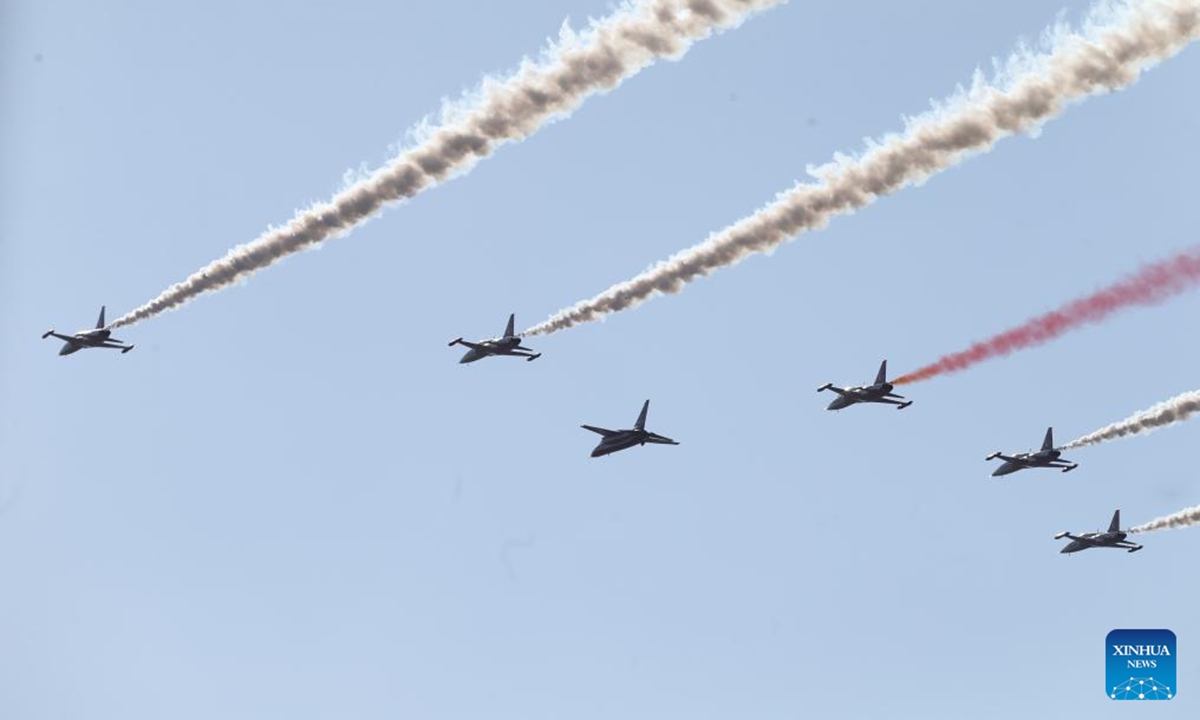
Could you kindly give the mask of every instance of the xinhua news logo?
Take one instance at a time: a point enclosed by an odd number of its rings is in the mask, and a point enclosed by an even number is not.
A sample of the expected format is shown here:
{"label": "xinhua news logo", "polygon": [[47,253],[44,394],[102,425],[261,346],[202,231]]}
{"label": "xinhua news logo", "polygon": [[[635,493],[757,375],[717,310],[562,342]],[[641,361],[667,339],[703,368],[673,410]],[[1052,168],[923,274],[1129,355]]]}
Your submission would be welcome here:
{"label": "xinhua news logo", "polygon": [[1106,639],[1106,693],[1113,700],[1171,700],[1176,694],[1176,636],[1172,631],[1164,629],[1117,629],[1110,632]]}

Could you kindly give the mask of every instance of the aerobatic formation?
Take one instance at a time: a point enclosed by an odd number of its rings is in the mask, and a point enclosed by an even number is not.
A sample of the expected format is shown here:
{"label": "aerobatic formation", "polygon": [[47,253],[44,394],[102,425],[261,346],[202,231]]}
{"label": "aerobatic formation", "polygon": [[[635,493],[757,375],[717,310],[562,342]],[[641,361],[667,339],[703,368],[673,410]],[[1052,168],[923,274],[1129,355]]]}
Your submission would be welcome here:
{"label": "aerobatic formation", "polygon": [[[456,338],[448,344],[467,348],[460,364],[506,355],[533,361],[542,355],[523,345],[523,336],[546,335],[635,307],[657,295],[681,293],[689,283],[757,253],[767,253],[804,232],[821,229],[836,216],[856,212],[883,196],[919,183],[1014,134],[1033,131],[1085,97],[1128,87],[1147,69],[1200,38],[1200,0],[1133,0],[1100,4],[1077,32],[1056,25],[1044,52],[1016,52],[991,82],[977,74],[971,87],[852,156],[837,155],[832,162],[809,171],[815,182],[796,185],[756,212],[624,282],[565,309],[518,335],[512,314],[501,337],[475,341]],[[610,90],[660,58],[679,59],[695,41],[736,26],[753,13],[780,4],[783,0],[645,0],[623,6],[579,35],[566,29],[537,62],[526,61],[506,79],[487,79],[472,97],[444,106],[438,125],[418,127],[415,144],[366,178],[215,261],[107,326],[103,307],[95,328],[68,335],[49,330],[43,336],[64,340],[60,356],[87,348],[134,349],[111,336],[112,328],[132,325],[240,280],[292,254],[348,232],[390,206],[468,170],[506,143],[524,140],[550,121],[567,116],[592,95]],[[894,392],[896,387],[967,369],[977,363],[1046,342],[1083,325],[1099,323],[1124,308],[1157,304],[1200,284],[1200,250],[1194,248],[1141,269],[1125,279],[890,381],[885,359],[870,385],[838,387],[829,382],[817,389],[835,394],[827,409],[838,410],[861,404],[886,404],[904,410],[914,402]],[[1040,449],[1010,455],[995,451],[985,459],[1002,461],[991,474],[997,478],[1035,467],[1074,471],[1079,465],[1062,457],[1064,451],[1147,432],[1186,420],[1200,409],[1200,392],[1192,390],[1056,448],[1052,428],[1047,429]],[[1106,531],[1056,534],[1066,555],[1093,548],[1141,549],[1128,535],[1200,524],[1199,506],[1122,530],[1117,509]],[[587,424],[581,427],[602,436],[590,455],[596,458],[644,444],[680,444],[645,428],[650,401],[646,399],[632,429],[612,430]]]}

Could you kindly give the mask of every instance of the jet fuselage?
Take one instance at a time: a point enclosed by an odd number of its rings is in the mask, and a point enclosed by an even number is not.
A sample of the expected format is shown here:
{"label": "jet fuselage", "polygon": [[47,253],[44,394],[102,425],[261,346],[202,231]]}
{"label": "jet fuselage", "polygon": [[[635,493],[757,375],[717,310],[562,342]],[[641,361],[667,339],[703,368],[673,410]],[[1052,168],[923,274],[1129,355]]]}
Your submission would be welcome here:
{"label": "jet fuselage", "polygon": [[1084,540],[1073,540],[1061,549],[1059,553],[1066,554],[1082,551],[1094,547],[1104,547],[1113,546],[1126,540],[1127,533],[1118,531],[1116,532],[1102,532],[1085,533],[1080,536]]}
{"label": "jet fuselage", "polygon": [[1056,449],[1045,451],[1040,451],[1032,453],[1022,453],[1015,456],[1020,462],[1006,461],[993,472],[991,476],[1003,476],[1026,468],[1045,467],[1050,463],[1059,459],[1062,453]]}
{"label": "jet fuselage", "polygon": [[650,435],[648,431],[640,430],[621,431],[614,435],[602,438],[601,441],[591,453],[591,457],[598,457],[646,443]]}
{"label": "jet fuselage", "polygon": [[518,347],[521,341],[521,337],[506,337],[504,338],[496,338],[483,341],[477,344],[489,349],[475,348],[470,348],[460,360],[460,364],[471,363],[494,354],[507,354]]}
{"label": "jet fuselage", "polygon": [[827,410],[839,410],[861,402],[871,402],[881,399],[893,391],[894,387],[891,383],[883,383],[867,386],[860,386],[848,388],[844,395],[840,394],[827,406]]}
{"label": "jet fuselage", "polygon": [[73,334],[71,339],[66,341],[58,354],[61,356],[68,355],[78,351],[86,347],[93,347],[98,346],[109,340],[111,336],[111,331],[105,328],[80,331]]}

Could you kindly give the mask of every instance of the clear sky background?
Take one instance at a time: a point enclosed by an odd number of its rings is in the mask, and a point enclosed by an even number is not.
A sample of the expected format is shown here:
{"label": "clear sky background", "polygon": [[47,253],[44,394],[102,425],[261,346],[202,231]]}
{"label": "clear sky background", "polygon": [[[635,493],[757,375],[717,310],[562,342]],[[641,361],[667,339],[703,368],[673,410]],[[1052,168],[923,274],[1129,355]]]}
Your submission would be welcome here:
{"label": "clear sky background", "polygon": [[[495,336],[511,311],[522,328],[747,215],[838,151],[855,151],[1042,30],[1063,6],[1044,2],[791,2],[647,71],[532,138],[315,252],[298,255],[240,285],[119,333],[138,349],[60,356],[40,332],[90,327],[102,302],[114,318],[341,185],[346,170],[380,165],[408,127],[462,90],[536,52],[562,23],[610,13],[604,0],[368,2],[17,2],[3,4],[0,268],[0,718],[469,718],[1126,717],[1131,710],[1104,697],[1104,637],[1112,628],[1167,627],[1179,635],[1179,697],[1154,710],[1160,718],[1200,713],[1199,529],[1147,534],[1144,552],[1060,555],[1054,531],[1102,529],[1117,506],[1130,525],[1200,502],[1195,466],[1196,423],[1073,453],[1075,473],[1032,471],[992,480],[986,453],[1033,448],[1051,423],[1063,442],[1199,384],[1198,293],[1127,313],[1037,349],[905,389],[912,408],[858,407],[830,414],[817,385],[869,382],[881,358],[905,372],[1196,242],[1200,51],[1193,46],[1125,91],[1075,105],[1034,140],[1023,136],[787,246],[604,322],[533,340],[538,362],[498,359],[462,367],[447,340]],[[589,459],[596,438],[578,424],[627,428],[650,397],[649,428],[683,442]]]}

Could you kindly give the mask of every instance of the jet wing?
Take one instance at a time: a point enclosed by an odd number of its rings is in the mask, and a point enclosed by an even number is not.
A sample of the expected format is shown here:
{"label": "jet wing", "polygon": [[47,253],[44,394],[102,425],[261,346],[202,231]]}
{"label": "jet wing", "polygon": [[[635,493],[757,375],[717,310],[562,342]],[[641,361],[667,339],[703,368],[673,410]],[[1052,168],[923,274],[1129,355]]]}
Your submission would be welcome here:
{"label": "jet wing", "polygon": [[618,434],[618,431],[615,431],[597,427],[588,425],[581,425],[582,428],[596,433],[606,437],[610,437]]}
{"label": "jet wing", "polygon": [[651,443],[662,444],[669,444],[678,445],[679,442],[669,438],[653,433],[648,433],[646,441]]}
{"label": "jet wing", "polygon": [[483,344],[463,340],[459,339],[456,344],[460,344],[472,349],[484,352],[490,352],[491,348]]}
{"label": "jet wing", "polygon": [[1058,539],[1066,538],[1093,547],[1098,544],[1089,538],[1075,535],[1068,532],[1064,532],[1054,536]]}
{"label": "jet wing", "polygon": [[1001,453],[997,453],[992,456],[992,459],[997,458],[1004,460],[1004,461],[1021,465],[1029,465],[1028,461],[1025,459],[1006,455]]}
{"label": "jet wing", "polygon": [[42,335],[42,339],[49,337],[54,337],[62,340],[68,342],[72,342],[77,341],[75,337],[62,334],[51,330]]}

